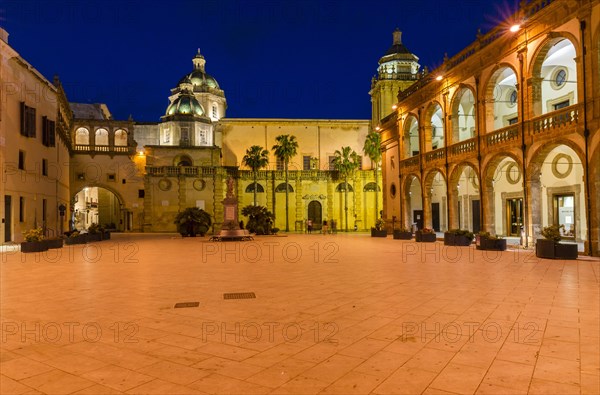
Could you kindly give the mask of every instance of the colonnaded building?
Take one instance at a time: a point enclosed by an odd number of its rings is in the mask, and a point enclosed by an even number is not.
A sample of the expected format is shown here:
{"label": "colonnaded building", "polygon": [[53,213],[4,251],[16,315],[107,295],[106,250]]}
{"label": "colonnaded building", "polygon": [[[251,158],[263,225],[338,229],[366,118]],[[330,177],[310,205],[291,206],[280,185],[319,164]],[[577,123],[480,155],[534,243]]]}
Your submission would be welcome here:
{"label": "colonnaded building", "polygon": [[[440,232],[451,228],[488,231],[498,235],[523,237],[525,245],[531,246],[540,235],[542,228],[551,224],[564,225],[563,237],[579,243],[580,249],[599,256],[600,155],[600,2],[586,0],[566,1],[522,1],[519,12],[507,24],[498,26],[485,34],[478,34],[475,41],[453,57],[445,57],[442,66],[426,74],[414,74],[414,58],[406,49],[383,58],[378,75],[372,82],[373,125],[382,135],[385,215],[388,220],[397,217],[405,228],[414,223]],[[395,91],[396,96],[382,100],[381,92]]]}
{"label": "colonnaded building", "polygon": [[[206,69],[205,59],[199,51],[192,60],[191,71],[174,84],[159,123],[113,119],[107,105],[70,103],[58,79],[49,82],[8,45],[8,33],[0,32],[2,94],[0,105],[0,146],[3,181],[2,242],[20,241],[24,230],[43,225],[48,233],[99,223],[123,231],[175,231],[174,216],[185,207],[201,207],[213,215],[216,232],[222,221],[226,179],[234,177],[239,208],[252,203],[254,190],[258,192],[258,202],[276,214],[276,227],[285,228],[285,190],[289,191],[289,230],[302,230],[305,219],[312,219],[318,228],[323,220],[336,220],[339,229],[367,229],[374,224],[379,206],[389,225],[428,227],[440,232],[454,227],[522,238],[524,246],[532,246],[544,225],[564,224],[563,236],[580,244],[581,250],[599,256],[600,156],[600,0],[524,0],[510,24],[496,26],[451,58],[445,57],[442,66],[430,72],[420,67],[418,57],[404,46],[400,31],[394,32],[392,45],[381,59],[371,84],[372,120],[228,119],[226,93]],[[382,134],[383,182],[376,182],[371,161],[362,157],[362,167],[346,184],[333,169],[330,161],[335,151],[347,145],[360,154],[370,127]],[[240,164],[247,148],[256,143],[270,150],[281,133],[295,135],[299,143],[298,154],[292,159],[289,181],[286,186],[282,165],[271,151],[269,167],[260,171],[255,185],[251,171]],[[348,220],[345,224],[344,191],[349,190]],[[375,205],[376,196],[384,201]]]}

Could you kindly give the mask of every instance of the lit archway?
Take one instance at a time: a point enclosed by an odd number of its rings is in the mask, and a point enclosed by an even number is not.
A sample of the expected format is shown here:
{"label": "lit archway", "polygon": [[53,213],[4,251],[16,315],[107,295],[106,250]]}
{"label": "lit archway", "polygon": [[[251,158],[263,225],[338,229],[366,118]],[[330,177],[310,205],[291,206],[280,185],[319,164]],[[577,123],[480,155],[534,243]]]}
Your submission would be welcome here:
{"label": "lit archway", "polygon": [[484,200],[486,204],[485,210],[486,226],[485,230],[493,234],[508,237],[521,237],[521,232],[524,225],[524,202],[523,181],[521,167],[521,162],[509,155],[502,154],[492,159],[486,167],[483,188]]}
{"label": "lit archway", "polygon": [[91,224],[97,224],[102,226],[107,229],[120,230],[126,230],[131,228],[126,226],[129,218],[125,218],[121,208],[123,204],[119,196],[107,188],[95,186],[89,186],[84,188],[74,195],[72,203],[71,228],[80,231],[88,229]]}
{"label": "lit archway", "polygon": [[488,133],[518,123],[519,119],[518,107],[519,93],[517,90],[517,76],[514,70],[510,67],[506,66],[501,66],[492,75],[488,83],[486,90],[486,130]]}
{"label": "lit archway", "polygon": [[476,168],[471,164],[467,163],[463,163],[454,168],[449,183],[449,198],[452,206],[450,212],[450,228],[465,229],[474,232],[479,232],[481,229],[481,203],[479,191],[480,186]]}
{"label": "lit archway", "polygon": [[435,102],[428,107],[425,113],[424,130],[424,146],[426,152],[441,148],[445,146],[444,114],[439,103]]}
{"label": "lit archway", "polygon": [[403,225],[409,228],[416,224],[417,229],[422,229],[425,227],[421,184],[419,178],[415,175],[410,175],[405,178],[403,189],[403,198],[401,203],[403,207],[403,215],[404,219],[402,225]]}
{"label": "lit archway", "polygon": [[468,87],[461,87],[456,93],[452,103],[451,123],[452,131],[452,144],[460,142],[475,137],[476,133],[475,104],[475,99],[472,89]]}
{"label": "lit archway", "polygon": [[418,122],[416,117],[410,114],[407,118],[404,124],[404,131],[403,135],[404,147],[404,155],[402,159],[405,159],[419,154],[420,150],[419,145],[419,127]]}
{"label": "lit archway", "polygon": [[429,172],[425,177],[423,199],[424,197],[423,207],[424,207],[426,222],[425,226],[429,228],[433,229],[437,232],[442,232],[448,230],[447,223],[447,190],[445,177],[443,176],[442,172],[436,169]]}

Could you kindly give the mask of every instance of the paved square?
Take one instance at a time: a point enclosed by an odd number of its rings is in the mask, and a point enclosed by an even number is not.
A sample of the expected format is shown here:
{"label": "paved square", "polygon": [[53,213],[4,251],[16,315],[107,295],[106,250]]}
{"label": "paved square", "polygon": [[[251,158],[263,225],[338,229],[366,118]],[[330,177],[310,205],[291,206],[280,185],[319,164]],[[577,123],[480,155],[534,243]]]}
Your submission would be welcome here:
{"label": "paved square", "polygon": [[[600,394],[599,260],[585,257],[576,261],[538,260],[531,252],[511,251],[484,254],[469,247],[444,247],[442,242],[428,244],[373,238],[363,234],[313,235],[291,235],[287,237],[257,237],[253,243],[210,243],[207,238],[183,239],[170,235],[115,234],[113,240],[50,251],[41,255],[23,254],[3,246],[0,277],[1,293],[0,394],[119,394],[491,394]],[[254,293],[256,298],[224,299],[227,293]]]}

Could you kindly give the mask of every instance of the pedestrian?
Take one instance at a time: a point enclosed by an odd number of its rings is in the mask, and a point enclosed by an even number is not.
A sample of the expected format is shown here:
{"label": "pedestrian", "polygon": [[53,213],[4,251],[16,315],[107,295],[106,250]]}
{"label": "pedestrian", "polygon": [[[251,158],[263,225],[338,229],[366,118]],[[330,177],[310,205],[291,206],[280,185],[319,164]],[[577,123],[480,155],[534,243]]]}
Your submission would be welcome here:
{"label": "pedestrian", "polygon": [[325,236],[328,232],[328,225],[327,220],[325,220],[323,221],[322,230],[322,231]]}
{"label": "pedestrian", "polygon": [[313,224],[312,219],[308,219],[307,224],[308,233],[311,234],[312,232]]}

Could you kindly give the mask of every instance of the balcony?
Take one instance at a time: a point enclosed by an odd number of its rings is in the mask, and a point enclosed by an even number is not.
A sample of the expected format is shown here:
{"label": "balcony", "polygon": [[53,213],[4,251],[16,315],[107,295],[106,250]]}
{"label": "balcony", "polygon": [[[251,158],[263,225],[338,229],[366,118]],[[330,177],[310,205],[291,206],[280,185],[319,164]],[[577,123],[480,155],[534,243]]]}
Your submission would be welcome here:
{"label": "balcony", "polygon": [[125,154],[129,155],[134,154],[135,150],[135,146],[122,146],[100,145],[77,144],[73,146],[73,150],[77,153],[98,154],[110,154],[108,155],[117,154]]}
{"label": "balcony", "polygon": [[404,160],[400,161],[399,165],[401,169],[408,171],[406,172],[416,171],[419,169],[420,159],[420,155],[416,155],[414,156]]}
{"label": "balcony", "polygon": [[445,157],[445,148],[443,147],[438,149],[425,153],[425,162],[427,165],[438,164],[439,162],[443,162]]}
{"label": "balcony", "polygon": [[556,132],[565,133],[569,128],[577,126],[579,119],[579,105],[572,105],[563,109],[551,112],[535,118],[530,121],[530,132],[532,136],[537,136],[541,134],[550,134]]}
{"label": "balcony", "polygon": [[508,144],[514,144],[515,141],[518,140],[520,134],[519,132],[520,124],[515,124],[492,132],[485,135],[486,146],[489,148],[495,148],[507,145]]}
{"label": "balcony", "polygon": [[449,154],[448,152],[449,157],[452,157],[471,153],[475,153],[477,150],[477,138],[472,138],[449,146]]}

